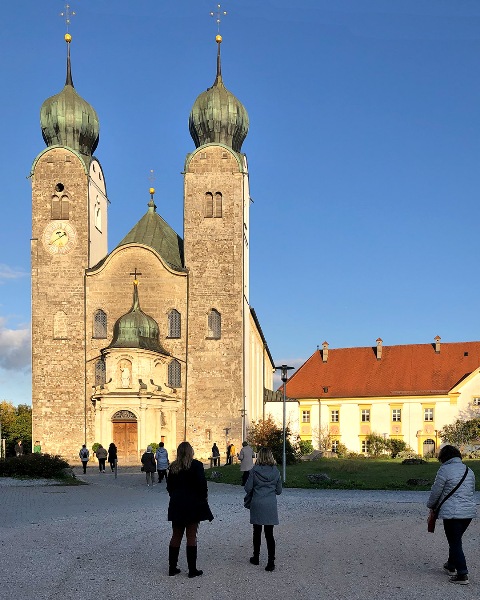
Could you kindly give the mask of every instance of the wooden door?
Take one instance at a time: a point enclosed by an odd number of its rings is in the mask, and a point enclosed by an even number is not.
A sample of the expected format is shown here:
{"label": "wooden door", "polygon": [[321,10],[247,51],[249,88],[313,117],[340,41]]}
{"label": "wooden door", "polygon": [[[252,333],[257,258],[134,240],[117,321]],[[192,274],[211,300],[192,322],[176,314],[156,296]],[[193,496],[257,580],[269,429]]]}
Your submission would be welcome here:
{"label": "wooden door", "polygon": [[119,465],[120,464],[138,463],[137,443],[138,439],[137,432],[137,422],[113,422],[113,436],[114,442],[117,447]]}

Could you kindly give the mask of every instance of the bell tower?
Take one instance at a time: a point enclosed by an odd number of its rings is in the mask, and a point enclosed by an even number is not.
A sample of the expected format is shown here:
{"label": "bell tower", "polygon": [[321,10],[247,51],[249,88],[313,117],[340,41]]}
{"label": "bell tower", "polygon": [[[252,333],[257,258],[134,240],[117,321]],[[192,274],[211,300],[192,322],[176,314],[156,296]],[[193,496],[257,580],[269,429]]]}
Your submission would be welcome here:
{"label": "bell tower", "polygon": [[213,85],[196,99],[190,115],[189,129],[197,150],[187,156],[184,172],[184,233],[185,265],[189,273],[188,308],[188,364],[185,436],[195,447],[209,452],[214,440],[221,443],[226,437],[239,443],[243,438],[242,417],[245,413],[248,348],[249,307],[248,302],[249,207],[250,199],[246,156],[240,150],[248,131],[248,115],[243,105],[224,85],[221,70],[220,46],[223,38],[217,34],[217,73]]}
{"label": "bell tower", "polygon": [[91,408],[87,399],[85,368],[86,318],[85,311],[85,271],[104,257],[107,252],[107,200],[105,183],[101,166],[93,156],[99,137],[99,122],[95,110],[76,91],[73,84],[70,55],[71,37],[67,32],[65,39],[67,46],[67,70],[65,86],[60,93],[47,99],[41,107],[40,118],[43,138],[47,146],[35,159],[31,170],[32,198],[31,280],[32,284],[32,386],[33,436],[41,441],[43,451],[68,457],[76,456],[82,443],[90,442]]}

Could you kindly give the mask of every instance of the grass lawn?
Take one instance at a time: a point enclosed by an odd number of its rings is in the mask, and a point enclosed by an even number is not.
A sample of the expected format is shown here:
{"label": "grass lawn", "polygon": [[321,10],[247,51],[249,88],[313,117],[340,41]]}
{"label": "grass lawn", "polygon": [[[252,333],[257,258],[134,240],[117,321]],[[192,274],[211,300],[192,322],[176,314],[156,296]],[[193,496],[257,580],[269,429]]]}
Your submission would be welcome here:
{"label": "grass lawn", "polygon": [[[313,461],[303,462],[287,467],[286,472],[286,487],[291,488],[322,489],[353,489],[376,490],[429,490],[440,464],[437,460],[429,460],[426,464],[416,465],[403,465],[400,459],[347,459],[321,458]],[[206,470],[207,479],[223,483],[241,485],[241,476],[239,465],[230,465]],[[473,470],[476,476],[476,489],[480,491],[480,460],[464,460],[465,464]],[[308,480],[307,475],[323,473],[327,475],[331,480],[324,483],[312,483]],[[421,479],[429,482],[424,485],[413,485],[406,482],[411,479]],[[221,474],[220,478],[211,478],[212,470]],[[279,466],[280,472],[283,467]]]}

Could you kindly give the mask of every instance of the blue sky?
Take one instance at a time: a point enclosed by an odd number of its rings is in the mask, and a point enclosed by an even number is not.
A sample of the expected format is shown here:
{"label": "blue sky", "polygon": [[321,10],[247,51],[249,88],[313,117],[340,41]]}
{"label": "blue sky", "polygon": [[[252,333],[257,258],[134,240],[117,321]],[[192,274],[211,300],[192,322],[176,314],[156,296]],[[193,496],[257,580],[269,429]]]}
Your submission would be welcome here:
{"label": "blue sky", "polygon": [[[385,345],[432,342],[437,333],[444,342],[480,339],[479,227],[480,223],[480,1],[470,0],[224,0],[221,8],[229,13],[222,23],[222,65],[225,84],[247,107],[251,127],[243,148],[249,160],[251,192],[251,303],[257,313],[275,361],[299,366],[326,339],[332,348],[373,345],[380,335]],[[73,80],[77,91],[96,108],[102,129],[96,154],[104,169],[109,197],[109,249],[113,248],[147,209],[150,168],[155,170],[158,212],[182,235],[182,170],[186,154],[195,148],[188,132],[188,116],[195,97],[213,83],[215,72],[215,24],[209,13],[217,4],[208,0],[116,0],[70,0],[76,14],[71,23]],[[44,147],[39,125],[39,109],[44,100],[62,89],[65,76],[65,25],[59,15],[65,3],[57,0],[4,2],[0,48],[2,142],[0,148],[2,226],[0,238],[0,399],[30,403],[29,373],[31,190],[27,177],[34,158]]]}

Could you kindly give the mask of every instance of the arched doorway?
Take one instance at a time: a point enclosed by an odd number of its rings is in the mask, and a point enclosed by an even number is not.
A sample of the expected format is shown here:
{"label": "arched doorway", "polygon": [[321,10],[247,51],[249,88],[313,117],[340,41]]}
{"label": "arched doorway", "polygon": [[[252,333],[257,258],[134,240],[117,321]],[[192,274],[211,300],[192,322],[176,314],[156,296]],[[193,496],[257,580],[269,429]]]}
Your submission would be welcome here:
{"label": "arched doorway", "polygon": [[113,434],[113,440],[117,448],[118,456],[118,460],[120,464],[138,463],[138,429],[136,416],[130,410],[120,410],[115,413],[112,418]]}
{"label": "arched doorway", "polygon": [[423,456],[432,455],[435,453],[435,441],[432,439],[425,439],[423,443]]}

